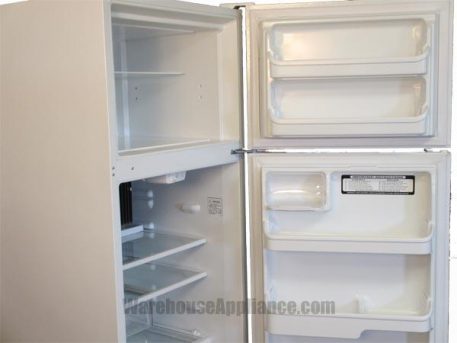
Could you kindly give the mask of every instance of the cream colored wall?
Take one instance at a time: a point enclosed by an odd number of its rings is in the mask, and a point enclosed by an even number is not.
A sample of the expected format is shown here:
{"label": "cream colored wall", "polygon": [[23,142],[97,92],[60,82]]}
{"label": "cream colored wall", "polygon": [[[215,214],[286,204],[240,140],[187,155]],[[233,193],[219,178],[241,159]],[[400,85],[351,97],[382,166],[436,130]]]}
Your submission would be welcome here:
{"label": "cream colored wall", "polygon": [[101,0],[33,0],[3,8],[2,66],[3,96],[1,127],[1,306],[2,341],[91,342],[110,342],[117,340],[114,262],[114,250],[112,222],[110,161],[103,19],[103,5]]}
{"label": "cream colored wall", "polygon": [[[0,7],[0,124],[1,126],[2,119],[1,121],[3,110],[3,79],[2,56],[2,43],[3,39],[2,35],[3,31],[2,29],[3,25],[3,20],[2,13],[3,15],[2,7]],[[2,279],[1,275],[2,265],[2,230],[1,225],[2,227],[1,205],[1,199],[0,202],[0,314],[1,314],[2,302],[2,296],[1,298],[2,290]],[[2,167],[1,154],[1,145],[2,131],[0,126],[0,200],[2,196],[1,181],[1,171]],[[0,316],[0,341],[2,341],[3,334],[2,325],[1,315]]]}

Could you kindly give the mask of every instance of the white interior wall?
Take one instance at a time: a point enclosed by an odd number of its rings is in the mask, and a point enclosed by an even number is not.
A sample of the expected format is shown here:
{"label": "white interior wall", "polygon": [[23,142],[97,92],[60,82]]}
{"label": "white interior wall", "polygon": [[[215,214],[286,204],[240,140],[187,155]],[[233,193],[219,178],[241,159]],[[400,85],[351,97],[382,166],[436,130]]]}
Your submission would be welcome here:
{"label": "white interior wall", "polygon": [[[187,172],[186,180],[170,185],[156,185],[144,183],[134,184],[134,190],[153,190],[154,206],[151,210],[141,196],[134,196],[134,223],[148,223],[153,222],[157,230],[191,235],[208,239],[207,243],[191,250],[165,258],[160,262],[206,271],[209,275],[202,280],[161,297],[157,300],[169,299],[176,301],[212,301],[219,300],[241,302],[244,297],[244,228],[242,194],[239,185],[242,169],[239,163]],[[215,342],[242,342],[246,333],[244,327],[245,316],[213,315],[207,313],[194,315],[166,314],[154,314],[154,322],[160,324],[181,329],[196,330],[211,337]],[[222,214],[210,214],[208,206],[210,198],[222,200]],[[200,210],[196,213],[186,213],[180,209],[183,205],[192,206],[199,206]]]}
{"label": "white interior wall", "polygon": [[130,78],[129,83],[130,127],[131,136],[159,136],[170,135],[174,137],[219,139],[221,130],[218,115],[219,110],[218,65],[214,62],[218,60],[218,32],[199,32],[192,34],[159,37],[144,41],[140,40],[127,41],[127,61],[129,70],[175,72],[184,73],[180,76],[149,78]]}

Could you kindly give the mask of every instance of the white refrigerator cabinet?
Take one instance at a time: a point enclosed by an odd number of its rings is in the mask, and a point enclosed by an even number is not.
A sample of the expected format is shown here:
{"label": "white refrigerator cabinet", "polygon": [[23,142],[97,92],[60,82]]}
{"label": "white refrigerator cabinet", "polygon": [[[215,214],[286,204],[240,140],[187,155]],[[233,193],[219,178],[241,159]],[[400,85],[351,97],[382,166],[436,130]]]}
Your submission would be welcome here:
{"label": "white refrigerator cabinet", "polygon": [[[6,341],[68,341],[175,342],[443,343],[448,341],[448,279],[449,233],[452,22],[452,0],[357,0],[268,5],[244,4],[215,7],[184,2],[153,0],[31,1],[1,8],[2,173],[1,338]],[[294,304],[289,310],[246,311],[251,304]],[[215,311],[217,301],[228,302],[242,309],[238,315]]]}

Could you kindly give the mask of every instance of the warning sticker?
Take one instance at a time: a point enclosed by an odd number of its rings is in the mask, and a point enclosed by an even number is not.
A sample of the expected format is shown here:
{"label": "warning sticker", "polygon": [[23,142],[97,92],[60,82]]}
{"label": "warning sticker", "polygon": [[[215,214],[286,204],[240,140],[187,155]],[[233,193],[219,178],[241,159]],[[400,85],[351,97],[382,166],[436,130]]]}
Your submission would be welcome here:
{"label": "warning sticker", "polygon": [[370,194],[393,195],[415,195],[415,176],[409,175],[342,175],[342,194]]}
{"label": "warning sticker", "polygon": [[217,215],[222,216],[223,214],[223,202],[222,198],[210,197],[208,197],[208,213],[211,215]]}

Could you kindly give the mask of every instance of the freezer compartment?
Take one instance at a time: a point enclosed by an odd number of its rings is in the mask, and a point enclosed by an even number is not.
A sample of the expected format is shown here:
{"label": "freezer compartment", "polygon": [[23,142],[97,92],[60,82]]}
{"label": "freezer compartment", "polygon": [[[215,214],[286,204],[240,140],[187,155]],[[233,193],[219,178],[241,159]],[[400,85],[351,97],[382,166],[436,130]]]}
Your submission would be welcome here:
{"label": "freezer compartment", "polygon": [[[378,170],[364,171],[347,171],[340,169],[328,169],[324,170],[288,168],[264,168],[262,172],[263,196],[263,226],[266,249],[292,251],[328,251],[382,253],[426,254],[431,253],[434,224],[432,199],[434,194],[432,174],[428,172],[392,171],[385,173]],[[313,209],[297,206],[289,206],[295,201],[303,201],[304,194],[312,199],[326,199],[325,205],[321,203],[322,207]],[[352,192],[344,184],[354,187],[360,187],[361,192]],[[369,192],[369,187],[380,187],[378,191]],[[352,183],[347,183],[349,177],[354,177]],[[405,187],[402,194],[401,187]],[[401,193],[391,192],[397,190]]]}
{"label": "freezer compartment", "polygon": [[[117,147],[120,155],[129,155],[198,146],[226,139],[230,140],[239,139],[239,118],[233,115],[239,100],[233,96],[238,94],[238,62],[234,57],[237,53],[237,12],[226,9],[220,11],[228,13],[211,13],[203,9],[201,14],[198,9],[161,8],[160,4],[144,5],[113,4],[112,9],[112,30],[115,94],[117,118]],[[221,44],[232,50],[222,56],[220,49]],[[227,116],[228,110],[232,115],[232,119]],[[225,96],[230,97],[230,101],[225,101]]]}
{"label": "freezer compartment", "polygon": [[[267,316],[267,331],[273,334],[280,334],[319,337],[358,338],[365,331],[380,330],[384,331],[427,332],[431,329],[432,294],[431,286],[432,278],[430,256],[321,253],[300,253],[266,252],[265,257],[265,292],[267,301],[299,303],[298,312],[290,313],[272,313]],[[330,303],[332,311],[316,311],[304,312],[301,307],[304,301],[311,302]],[[329,325],[333,330],[328,330]]]}
{"label": "freezer compartment", "polygon": [[370,332],[366,332],[362,333],[361,337],[357,339],[331,338],[319,338],[292,336],[268,335],[267,340],[268,343],[388,343],[429,343],[429,333],[413,333],[391,332],[374,331]]}

